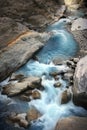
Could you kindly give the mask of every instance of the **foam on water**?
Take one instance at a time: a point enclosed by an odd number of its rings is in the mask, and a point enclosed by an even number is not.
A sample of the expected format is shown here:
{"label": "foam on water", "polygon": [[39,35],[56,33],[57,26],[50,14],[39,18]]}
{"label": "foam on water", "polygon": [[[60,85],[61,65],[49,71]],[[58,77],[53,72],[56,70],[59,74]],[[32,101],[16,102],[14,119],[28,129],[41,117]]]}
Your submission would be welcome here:
{"label": "foam on water", "polygon": [[71,100],[69,103],[68,103],[64,105],[61,105],[61,93],[65,90],[67,89],[65,88],[67,84],[65,83],[67,82],[62,81],[60,76],[60,81],[63,83],[61,88],[55,88],[54,86],[55,80],[53,79],[49,79],[51,80],[44,78],[46,77],[42,77],[42,85],[43,85],[45,89],[43,92],[39,92],[41,93],[41,99],[35,100],[31,100],[33,101],[29,102],[29,106],[32,107],[32,106],[36,108],[37,110],[41,112],[43,116],[38,119],[33,125],[36,125],[36,129],[38,125],[43,126],[43,129],[41,130],[53,130],[55,126],[58,121],[59,120],[66,117],[74,115],[81,116],[87,116],[87,111],[80,107],[75,106],[72,102]]}
{"label": "foam on water", "polygon": [[31,60],[28,62],[15,73],[20,73],[25,75],[26,76],[32,76],[30,75],[34,76],[38,76],[41,77],[43,75],[49,75],[49,73],[54,72],[58,72],[65,71],[65,72],[70,69],[65,65],[58,65],[56,66],[52,63],[48,64],[40,63],[37,61]]}

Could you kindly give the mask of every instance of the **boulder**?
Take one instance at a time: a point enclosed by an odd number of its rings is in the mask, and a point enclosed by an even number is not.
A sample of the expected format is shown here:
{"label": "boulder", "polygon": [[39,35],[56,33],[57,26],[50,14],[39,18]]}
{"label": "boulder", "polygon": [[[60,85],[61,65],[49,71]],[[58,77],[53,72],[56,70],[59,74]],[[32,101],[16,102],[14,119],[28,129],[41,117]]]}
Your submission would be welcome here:
{"label": "boulder", "polygon": [[58,122],[56,126],[55,130],[87,130],[87,118],[85,117],[70,117],[63,119]]}
{"label": "boulder", "polygon": [[41,116],[41,113],[34,108],[30,108],[28,112],[27,113],[27,117],[26,117],[28,121],[29,122],[33,121],[37,119]]}
{"label": "boulder", "polygon": [[86,56],[82,58],[81,58],[79,62],[77,64],[76,71],[75,69],[74,82],[74,88],[73,89],[74,96],[73,100],[74,98],[74,102],[76,105],[85,106],[83,107],[87,108],[87,56]]}
{"label": "boulder", "polygon": [[29,77],[24,79],[20,82],[19,82],[12,84],[11,83],[3,87],[3,89],[2,93],[7,95],[10,96],[15,96],[29,89],[29,90],[37,88],[37,87],[42,85],[40,85],[41,83],[41,82],[40,78],[36,77]]}
{"label": "boulder", "polygon": [[86,30],[87,28],[87,19],[85,18],[79,18],[75,20],[74,21],[72,24],[71,31],[80,30]]}
{"label": "boulder", "polygon": [[38,90],[34,90],[32,93],[32,98],[35,99],[40,99],[41,97],[41,95],[39,91]]}
{"label": "boulder", "polygon": [[43,47],[44,43],[50,38],[47,37],[51,37],[46,33],[40,33],[29,30],[27,27],[9,18],[7,18],[1,17],[0,20],[0,81],[4,80],[6,78],[21,66],[27,62],[33,55],[36,51]]}
{"label": "boulder", "polygon": [[61,98],[61,104],[64,104],[69,102],[71,98],[71,95],[69,91],[66,90],[62,93]]}

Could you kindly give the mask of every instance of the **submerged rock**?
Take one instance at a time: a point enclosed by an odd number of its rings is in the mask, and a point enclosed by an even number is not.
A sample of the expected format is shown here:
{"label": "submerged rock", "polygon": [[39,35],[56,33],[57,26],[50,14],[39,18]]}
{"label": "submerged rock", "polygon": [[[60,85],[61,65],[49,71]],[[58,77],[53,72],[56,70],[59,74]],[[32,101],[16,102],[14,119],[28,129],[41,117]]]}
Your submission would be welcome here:
{"label": "submerged rock", "polygon": [[29,90],[37,88],[37,87],[42,85],[40,85],[41,83],[41,82],[40,78],[36,77],[29,77],[24,79],[20,82],[19,82],[12,84],[11,83],[3,87],[3,89],[2,93],[5,94],[9,96],[15,96],[25,91],[26,90],[31,89]]}
{"label": "submerged rock", "polygon": [[37,119],[41,116],[40,112],[38,111],[34,108],[30,108],[28,112],[27,113],[27,117],[26,117],[28,121],[29,122],[33,121]]}
{"label": "submerged rock", "polygon": [[63,119],[58,122],[56,126],[55,130],[75,130],[73,129],[78,130],[87,130],[87,118],[85,117],[69,117],[64,119]]}
{"label": "submerged rock", "polygon": [[83,106],[83,107],[87,108],[87,56],[86,56],[81,59],[80,60],[77,65],[75,72],[74,81],[74,86],[73,90],[74,96],[74,103],[77,105]]}

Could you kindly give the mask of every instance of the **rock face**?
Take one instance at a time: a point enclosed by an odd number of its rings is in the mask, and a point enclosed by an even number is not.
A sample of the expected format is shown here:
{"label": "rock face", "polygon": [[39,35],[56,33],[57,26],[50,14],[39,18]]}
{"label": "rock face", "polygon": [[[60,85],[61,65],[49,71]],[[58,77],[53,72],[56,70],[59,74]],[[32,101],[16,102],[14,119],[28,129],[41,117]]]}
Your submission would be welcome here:
{"label": "rock face", "polygon": [[70,117],[63,119],[59,121],[55,129],[56,130],[87,130],[87,118],[85,117]]}
{"label": "rock face", "polygon": [[14,20],[7,18],[1,18],[0,23],[0,42],[1,40],[0,45],[0,81],[1,81],[7,77],[14,71],[20,67],[21,65],[25,64],[28,59],[32,57],[32,55],[44,45],[43,43],[44,43],[46,39],[48,39],[49,36],[48,35],[46,36],[45,34],[41,34],[36,32],[31,31],[23,25],[19,23],[14,22]]}
{"label": "rock face", "polygon": [[77,65],[74,78],[74,86],[73,90],[74,94],[74,103],[78,105],[80,105],[86,108],[87,108],[87,56],[83,57],[85,58],[80,59],[80,60]]}
{"label": "rock face", "polygon": [[40,82],[41,82],[40,78],[36,77],[29,77],[24,79],[20,82],[19,82],[12,84],[11,83],[7,85],[4,87],[3,86],[3,90],[2,93],[7,95],[10,96],[14,96],[20,93],[26,91],[24,90],[31,89],[29,90],[37,88],[37,86],[40,86]]}

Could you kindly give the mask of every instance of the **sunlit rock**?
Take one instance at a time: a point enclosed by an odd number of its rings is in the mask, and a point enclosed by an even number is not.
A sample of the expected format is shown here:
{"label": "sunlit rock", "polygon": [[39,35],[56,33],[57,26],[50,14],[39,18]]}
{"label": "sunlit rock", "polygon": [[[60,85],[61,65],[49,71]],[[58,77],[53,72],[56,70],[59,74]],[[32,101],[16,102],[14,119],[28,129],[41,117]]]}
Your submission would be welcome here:
{"label": "sunlit rock", "polygon": [[65,4],[68,8],[69,10],[76,9],[77,9],[82,5],[83,1],[84,0],[64,0]]}

